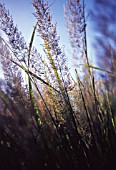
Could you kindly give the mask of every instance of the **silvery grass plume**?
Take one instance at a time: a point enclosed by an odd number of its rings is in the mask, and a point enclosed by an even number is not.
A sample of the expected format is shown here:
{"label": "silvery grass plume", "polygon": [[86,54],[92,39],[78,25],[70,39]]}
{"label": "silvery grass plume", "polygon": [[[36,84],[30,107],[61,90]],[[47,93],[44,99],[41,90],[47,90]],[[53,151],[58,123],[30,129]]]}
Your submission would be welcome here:
{"label": "silvery grass plume", "polygon": [[25,61],[27,53],[27,49],[28,49],[25,41],[21,34],[21,32],[19,32],[17,26],[15,26],[11,15],[10,14],[8,10],[6,10],[5,6],[1,4],[0,5],[0,29],[5,33],[8,38],[8,42],[12,48],[14,54],[18,57],[20,61]]}
{"label": "silvery grass plume", "polygon": [[[22,34],[18,29],[17,24],[15,27],[13,20],[13,19],[8,10],[7,11],[4,4],[0,4],[0,29],[4,32],[8,39],[8,45],[9,49],[12,54],[12,59],[17,62],[27,67],[28,67],[28,63],[29,47],[26,42]],[[42,66],[42,57],[35,47],[34,48],[33,43],[31,48],[30,55],[30,65],[29,69],[38,74],[38,75],[43,77],[42,72],[43,71]]]}
{"label": "silvery grass plume", "polygon": [[39,35],[43,40],[43,45],[47,58],[45,58],[47,65],[48,63],[49,69],[48,71],[49,73],[50,71],[52,80],[56,80],[52,83],[56,84],[56,86],[62,86],[62,82],[64,81],[64,76],[66,81],[66,75],[68,71],[66,64],[66,57],[64,53],[59,45],[59,41],[60,37],[57,35],[56,24],[52,24],[52,16],[51,16],[48,3],[46,3],[42,0],[33,0],[33,6],[34,6],[36,11],[34,14],[37,19],[38,25],[37,31]]}
{"label": "silvery grass plume", "polygon": [[86,52],[86,23],[84,11],[85,11],[84,2],[85,1],[77,0],[67,0],[67,2],[64,8],[65,16],[67,27],[67,31],[69,35],[70,39],[70,42],[73,49],[73,57],[74,57],[77,64],[83,64],[85,58]]}
{"label": "silvery grass plume", "polygon": [[12,54],[9,50],[5,43],[4,44],[1,38],[0,39],[0,59],[2,66],[4,74],[4,77],[7,83],[7,88],[8,86],[9,91],[7,91],[8,95],[12,95],[10,96],[14,95],[15,96],[17,92],[16,91],[18,90],[17,87],[22,86],[23,81],[20,70],[19,70],[18,66],[14,65],[8,58],[12,58]]}

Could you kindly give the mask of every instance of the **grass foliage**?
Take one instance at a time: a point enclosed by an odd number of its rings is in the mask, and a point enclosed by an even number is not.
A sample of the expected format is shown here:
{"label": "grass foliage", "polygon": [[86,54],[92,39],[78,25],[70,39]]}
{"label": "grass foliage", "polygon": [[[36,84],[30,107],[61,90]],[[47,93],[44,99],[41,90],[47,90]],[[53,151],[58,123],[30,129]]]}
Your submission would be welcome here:
{"label": "grass foliage", "polygon": [[[99,68],[90,64],[89,57],[87,51],[86,22],[84,0],[82,4],[80,0],[67,0],[67,3],[65,7],[65,13],[68,33],[70,38],[70,42],[73,50],[72,59],[76,63],[81,62],[80,64],[83,69],[83,74],[80,74],[79,68],[75,66],[75,77],[72,76],[68,67],[67,57],[63,49],[59,44],[59,37],[57,34],[56,24],[53,24],[50,12],[50,5],[42,0],[33,0],[32,3],[35,9],[34,15],[37,21],[33,30],[29,45],[28,46],[18,29],[14,24],[12,17],[3,4],[0,4],[0,30],[2,30],[7,37],[8,41],[7,41],[0,35],[0,52],[1,62],[4,73],[4,79],[0,81],[0,166],[0,170],[6,170],[10,168],[13,170],[38,170],[36,169],[46,170],[50,169],[57,170],[111,170],[115,169],[116,153],[116,111],[115,107],[116,101],[116,96],[115,88],[111,82],[110,77],[116,78],[115,66],[112,70]],[[44,56],[43,57],[33,45],[36,31],[43,41]],[[95,78],[98,72],[98,70],[104,72],[107,78],[99,80]],[[110,58],[111,63],[115,64],[115,59]],[[24,81],[24,77],[22,74],[26,76],[26,81]]]}

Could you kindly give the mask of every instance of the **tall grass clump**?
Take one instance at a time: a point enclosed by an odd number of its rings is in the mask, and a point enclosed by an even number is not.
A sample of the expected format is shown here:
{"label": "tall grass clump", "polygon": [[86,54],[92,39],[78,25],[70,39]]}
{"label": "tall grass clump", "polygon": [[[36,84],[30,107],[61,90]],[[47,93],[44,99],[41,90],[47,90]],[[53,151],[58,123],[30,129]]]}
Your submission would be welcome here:
{"label": "tall grass clump", "polygon": [[[0,80],[0,153],[0,169],[2,170],[10,168],[16,170],[35,170],[39,169],[44,170],[54,169],[67,170],[94,170],[113,170],[115,166],[116,156],[116,122],[115,95],[116,93],[112,88],[106,89],[107,84],[112,85],[110,81],[110,76],[116,77],[116,72],[111,70],[97,67],[91,64],[87,47],[86,24],[85,6],[84,1],[74,0],[67,0],[65,8],[65,15],[70,42],[73,50],[72,58],[76,64],[74,68],[75,74],[73,77],[68,66],[67,57],[64,50],[59,44],[60,38],[57,33],[57,24],[52,22],[52,17],[50,11],[51,4],[49,4],[43,0],[33,0],[32,4],[35,10],[34,16],[37,19],[28,45],[14,23],[12,17],[3,4],[0,4],[0,30],[7,36],[7,41],[0,35],[0,58],[5,78]],[[40,54],[33,44],[36,32],[37,32],[43,43],[42,45],[44,54]],[[97,70],[105,73],[107,78],[104,80],[96,80]],[[78,65],[82,66],[83,74],[81,74]],[[26,80],[23,79],[25,74]]]}

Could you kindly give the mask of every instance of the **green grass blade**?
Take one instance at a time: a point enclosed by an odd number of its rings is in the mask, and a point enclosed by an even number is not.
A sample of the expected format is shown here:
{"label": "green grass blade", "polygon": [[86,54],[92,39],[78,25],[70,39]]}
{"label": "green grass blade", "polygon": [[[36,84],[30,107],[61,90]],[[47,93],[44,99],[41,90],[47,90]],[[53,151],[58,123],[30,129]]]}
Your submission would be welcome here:
{"label": "green grass blade", "polygon": [[13,63],[17,65],[18,67],[19,65],[19,69],[20,68],[26,72],[28,74],[29,74],[34,77],[40,81],[44,84],[50,87],[57,92],[60,93],[60,92],[51,85],[42,79],[34,73],[32,72],[22,65],[18,63],[10,58],[8,58],[2,54],[1,50],[0,53],[3,57],[4,57],[11,61]]}
{"label": "green grass blade", "polygon": [[29,45],[28,56],[28,68],[30,64],[30,56],[32,47],[34,40],[35,33],[37,26],[38,21],[34,27],[31,38]]}
{"label": "green grass blade", "polygon": [[89,65],[85,65],[85,67],[89,68],[87,67],[91,68],[101,71],[106,72],[111,74],[115,74],[116,76],[116,72],[111,72],[107,70],[99,68],[99,67]]}

